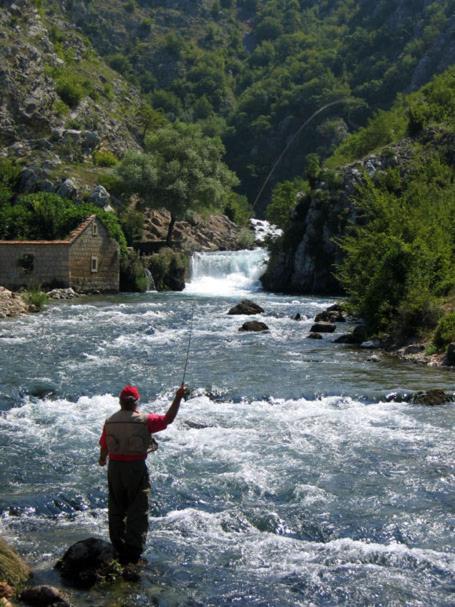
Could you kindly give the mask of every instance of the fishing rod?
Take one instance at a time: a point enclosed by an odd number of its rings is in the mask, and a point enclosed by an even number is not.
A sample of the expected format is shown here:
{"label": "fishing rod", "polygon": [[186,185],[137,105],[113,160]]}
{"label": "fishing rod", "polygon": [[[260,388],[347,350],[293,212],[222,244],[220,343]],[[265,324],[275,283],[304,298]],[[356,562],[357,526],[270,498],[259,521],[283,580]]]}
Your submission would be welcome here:
{"label": "fishing rod", "polygon": [[190,325],[189,335],[187,348],[185,361],[183,373],[182,386],[185,382],[185,380],[187,368],[189,360],[189,356],[191,344],[193,327],[193,320],[194,316],[195,302],[193,301],[191,310]]}
{"label": "fishing rod", "polygon": [[342,98],[326,104],[317,110],[301,125],[288,142],[273,165],[259,191],[252,205],[255,208],[265,188],[277,167],[288,150],[303,129],[317,116],[328,108],[341,103],[349,102],[349,98]]}

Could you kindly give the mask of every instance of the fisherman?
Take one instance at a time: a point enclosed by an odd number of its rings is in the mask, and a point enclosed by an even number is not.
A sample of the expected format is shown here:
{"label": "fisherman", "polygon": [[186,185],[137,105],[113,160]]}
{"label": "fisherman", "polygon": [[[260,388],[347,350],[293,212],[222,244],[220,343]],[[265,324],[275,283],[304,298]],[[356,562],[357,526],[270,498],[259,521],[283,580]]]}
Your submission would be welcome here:
{"label": "fisherman", "polygon": [[158,447],[151,434],[163,430],[174,421],[185,393],[185,387],[183,383],[176,392],[174,399],[165,415],[140,413],[138,410],[140,395],[136,386],[126,385],[119,395],[121,409],[106,420],[99,443],[100,447],[99,465],[104,467],[108,456],[108,509],[109,533],[112,544],[117,553],[122,564],[137,563],[144,549],[148,530],[148,496],[150,492],[150,485],[146,459],[149,452],[153,451]]}

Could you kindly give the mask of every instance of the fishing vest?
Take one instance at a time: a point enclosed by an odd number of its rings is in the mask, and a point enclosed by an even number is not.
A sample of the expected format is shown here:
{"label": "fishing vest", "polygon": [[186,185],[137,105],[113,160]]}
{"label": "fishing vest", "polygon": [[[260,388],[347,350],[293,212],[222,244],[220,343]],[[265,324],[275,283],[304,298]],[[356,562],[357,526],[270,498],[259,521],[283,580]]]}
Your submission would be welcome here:
{"label": "fishing vest", "polygon": [[153,446],[155,442],[152,438],[147,427],[147,414],[142,414],[135,411],[120,410],[106,420],[105,424],[106,434],[106,441],[109,454],[146,456],[149,450],[154,450]]}

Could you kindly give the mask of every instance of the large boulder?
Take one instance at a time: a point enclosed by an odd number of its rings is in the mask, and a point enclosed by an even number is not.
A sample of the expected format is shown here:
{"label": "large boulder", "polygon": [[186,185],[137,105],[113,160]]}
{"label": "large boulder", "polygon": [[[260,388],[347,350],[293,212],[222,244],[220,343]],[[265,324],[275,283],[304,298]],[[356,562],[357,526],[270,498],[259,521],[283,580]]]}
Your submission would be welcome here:
{"label": "large boulder", "polygon": [[116,554],[113,547],[110,543],[100,539],[91,537],[73,544],[65,553],[55,566],[65,580],[77,587],[87,588],[102,580],[110,579],[114,579],[120,575],[121,569],[116,558]]}
{"label": "large boulder", "polygon": [[239,331],[246,331],[255,332],[268,331],[269,327],[264,323],[259,321],[248,321],[243,324],[239,329]]}
{"label": "large boulder", "polygon": [[242,300],[240,303],[231,308],[228,312],[228,314],[233,315],[252,315],[261,313],[265,312],[263,308],[254,302],[250,300]]}
{"label": "large boulder", "polygon": [[109,192],[103,186],[98,184],[95,187],[88,198],[88,202],[89,202],[103,209],[109,205],[110,205],[111,199]]}
{"label": "large boulder", "polygon": [[77,186],[73,180],[69,178],[66,178],[59,184],[56,190],[57,194],[64,198],[75,200],[79,197],[79,191]]}

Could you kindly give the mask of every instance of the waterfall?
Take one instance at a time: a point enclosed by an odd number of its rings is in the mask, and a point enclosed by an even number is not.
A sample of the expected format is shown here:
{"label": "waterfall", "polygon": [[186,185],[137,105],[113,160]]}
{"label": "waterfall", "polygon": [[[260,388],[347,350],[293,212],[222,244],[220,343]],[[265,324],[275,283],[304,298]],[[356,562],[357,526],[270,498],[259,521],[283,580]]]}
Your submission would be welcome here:
{"label": "waterfall", "polygon": [[246,294],[253,291],[257,291],[261,289],[259,278],[265,270],[268,254],[267,249],[257,248],[252,250],[205,252],[195,252],[191,258],[190,281],[186,286],[185,292],[197,294],[225,296]]}

